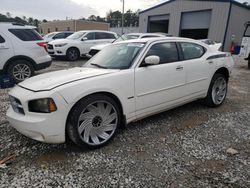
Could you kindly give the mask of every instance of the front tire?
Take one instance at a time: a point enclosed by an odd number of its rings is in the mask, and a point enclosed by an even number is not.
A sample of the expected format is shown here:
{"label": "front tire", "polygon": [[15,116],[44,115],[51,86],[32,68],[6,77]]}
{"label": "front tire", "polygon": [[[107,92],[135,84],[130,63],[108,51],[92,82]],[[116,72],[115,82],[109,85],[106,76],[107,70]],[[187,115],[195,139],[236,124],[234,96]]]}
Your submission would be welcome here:
{"label": "front tire", "polygon": [[221,105],[224,101],[226,97],[227,93],[228,83],[226,77],[222,74],[215,74],[212,79],[209,88],[208,93],[206,99],[206,104],[210,107],[217,107]]}
{"label": "front tire", "polygon": [[66,53],[66,56],[69,61],[75,61],[79,59],[80,57],[80,53],[78,49],[76,48],[69,48]]}
{"label": "front tire", "polygon": [[8,74],[15,83],[19,83],[23,81],[28,78],[29,78],[34,75],[34,70],[33,66],[29,61],[25,60],[15,60],[8,66],[7,71]]}
{"label": "front tire", "polygon": [[121,123],[121,112],[119,107],[113,99],[105,95],[99,94],[94,94],[96,95],[91,95],[79,101],[73,108],[70,113],[68,117],[67,124],[67,133],[70,139],[76,144],[82,147],[86,147],[92,149],[99,148],[105,145],[112,140],[116,133]]}

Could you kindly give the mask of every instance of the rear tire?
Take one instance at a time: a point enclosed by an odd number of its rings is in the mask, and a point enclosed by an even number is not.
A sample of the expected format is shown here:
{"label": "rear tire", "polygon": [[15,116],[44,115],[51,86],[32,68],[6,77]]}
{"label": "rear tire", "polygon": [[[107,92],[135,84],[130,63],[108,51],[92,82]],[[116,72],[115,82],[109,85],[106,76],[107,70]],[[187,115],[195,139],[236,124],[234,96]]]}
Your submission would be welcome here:
{"label": "rear tire", "polygon": [[228,82],[227,81],[226,77],[222,74],[215,74],[212,79],[210,84],[206,99],[205,98],[206,104],[207,106],[212,107],[217,107],[221,105],[224,101],[226,97],[227,93]]}
{"label": "rear tire", "polygon": [[66,56],[69,61],[75,61],[79,59],[80,57],[80,53],[78,49],[76,48],[69,48],[66,53]]}
{"label": "rear tire", "polygon": [[66,128],[67,133],[69,137],[73,142],[81,147],[86,147],[92,149],[100,148],[105,145],[113,139],[122,121],[121,111],[120,111],[119,107],[113,99],[105,95],[99,94],[95,94],[84,98],[77,103],[72,109],[68,116]]}
{"label": "rear tire", "polygon": [[7,69],[7,73],[10,77],[15,83],[19,83],[28,78],[32,77],[34,74],[34,68],[32,64],[29,61],[25,60],[15,60],[9,65]]}

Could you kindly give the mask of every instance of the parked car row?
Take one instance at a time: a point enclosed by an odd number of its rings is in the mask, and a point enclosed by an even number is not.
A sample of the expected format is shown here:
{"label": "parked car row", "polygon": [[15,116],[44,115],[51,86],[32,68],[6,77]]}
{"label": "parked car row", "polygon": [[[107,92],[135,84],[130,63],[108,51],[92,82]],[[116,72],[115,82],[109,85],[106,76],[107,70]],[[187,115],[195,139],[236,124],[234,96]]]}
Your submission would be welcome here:
{"label": "parked car row", "polygon": [[[74,142],[80,146],[92,148],[98,148],[108,143],[115,135],[117,131],[122,125],[165,110],[199,99],[205,99],[207,106],[216,107],[222,104],[226,98],[228,81],[233,65],[233,59],[229,53],[221,52],[211,44],[206,44],[206,41],[199,41],[191,39],[174,37],[168,37],[164,34],[154,33],[136,33],[124,35],[118,38],[117,34],[112,32],[95,30],[86,30],[73,33],[65,32],[50,34],[43,39],[33,27],[12,23],[1,24],[0,31],[0,50],[2,71],[8,74],[18,83],[10,92],[11,106],[6,114],[12,126],[25,135],[38,141],[50,143],[63,143],[66,139],[66,135]],[[65,56],[68,60],[73,61],[86,54],[90,54],[93,49],[97,51],[92,58],[82,67],[48,73],[25,80],[33,75],[34,71],[50,66],[52,57]],[[66,39],[58,39],[58,34],[63,34]]]}
{"label": "parked car row", "polygon": [[[126,34],[119,37],[116,33],[107,31],[91,30],[79,31],[74,33],[69,31],[53,32],[46,35],[42,38],[37,32],[35,27],[14,23],[1,23],[0,32],[0,53],[1,59],[0,68],[0,72],[8,75],[16,84],[34,75],[34,71],[40,70],[50,66],[51,64],[51,57],[65,57],[70,61],[74,61],[83,56],[92,57],[104,48],[111,44],[126,40],[154,37],[164,37],[170,35],[163,33],[136,33]],[[209,44],[217,49],[219,44]],[[203,42],[207,43],[207,39]]]}
{"label": "parked car row", "polygon": [[[129,34],[125,34],[121,36],[112,42],[113,43],[114,43],[127,40],[143,38],[161,37],[162,37],[166,36],[164,34],[150,33],[131,33]],[[110,43],[106,43],[104,44],[96,45],[90,48],[90,50],[88,54],[87,53],[87,57],[91,58],[92,57],[100,51],[105,47],[109,45],[110,45]]]}

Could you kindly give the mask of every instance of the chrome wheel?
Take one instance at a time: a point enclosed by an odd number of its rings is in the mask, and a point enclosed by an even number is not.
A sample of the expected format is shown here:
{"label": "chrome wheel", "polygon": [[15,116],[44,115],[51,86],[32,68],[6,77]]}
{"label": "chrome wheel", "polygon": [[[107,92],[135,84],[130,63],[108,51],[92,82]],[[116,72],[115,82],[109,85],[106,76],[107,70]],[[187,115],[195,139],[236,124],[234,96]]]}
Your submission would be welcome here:
{"label": "chrome wheel", "polygon": [[224,100],[226,96],[227,90],[227,82],[224,77],[219,77],[215,80],[212,90],[212,98],[213,102],[217,105],[221,104]]}
{"label": "chrome wheel", "polygon": [[114,106],[110,103],[106,101],[97,101],[90,104],[83,110],[78,119],[78,133],[83,141],[88,144],[94,146],[102,144],[106,142],[111,138],[115,131],[117,127],[118,121],[118,114]]}
{"label": "chrome wheel", "polygon": [[30,77],[31,77],[32,71],[30,67],[28,65],[24,64],[18,64],[14,66],[12,70],[12,72],[14,79],[19,80],[17,81],[22,81]]}

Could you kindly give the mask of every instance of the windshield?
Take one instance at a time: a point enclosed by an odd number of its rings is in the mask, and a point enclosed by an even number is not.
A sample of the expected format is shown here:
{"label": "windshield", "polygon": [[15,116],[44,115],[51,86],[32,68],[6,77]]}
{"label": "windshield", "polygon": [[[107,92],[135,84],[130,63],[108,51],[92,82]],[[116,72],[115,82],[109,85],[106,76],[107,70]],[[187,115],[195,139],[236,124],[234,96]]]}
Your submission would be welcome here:
{"label": "windshield", "polygon": [[50,33],[46,35],[45,34],[44,38],[51,38],[57,33]]}
{"label": "windshield", "polygon": [[250,37],[250,26],[249,24],[246,28],[244,35],[244,37]]}
{"label": "windshield", "polygon": [[124,43],[120,44],[117,44],[111,45],[107,47],[102,50],[85,64],[86,67],[94,67],[110,69],[126,69],[130,67],[132,63],[135,58],[139,53],[139,51],[143,48],[144,44],[145,43]]}
{"label": "windshield", "polygon": [[79,31],[81,32],[77,32],[73,34],[68,37],[67,38],[67,39],[74,40],[80,39],[86,32],[85,32]]}
{"label": "windshield", "polygon": [[122,35],[122,36],[115,40],[113,43],[116,42],[118,42],[126,40],[137,39],[139,38],[139,35]]}

